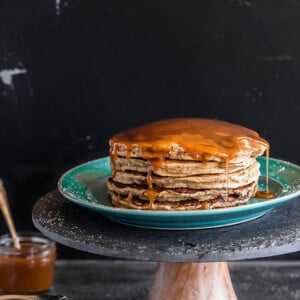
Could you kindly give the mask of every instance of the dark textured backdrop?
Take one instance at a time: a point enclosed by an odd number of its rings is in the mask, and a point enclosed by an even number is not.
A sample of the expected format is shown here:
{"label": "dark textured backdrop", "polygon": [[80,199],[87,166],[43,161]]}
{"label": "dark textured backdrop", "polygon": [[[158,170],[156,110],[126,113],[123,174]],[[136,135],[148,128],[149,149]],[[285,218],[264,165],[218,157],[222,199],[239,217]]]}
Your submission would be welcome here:
{"label": "dark textured backdrop", "polygon": [[[223,119],[255,129],[270,142],[272,156],[300,164],[299,152],[300,112],[300,1],[294,0],[280,1],[225,0],[189,1],[162,1],[34,0],[0,0],[0,137],[1,141],[0,172],[7,189],[18,230],[32,230],[31,209],[37,198],[55,187],[60,174],[76,164],[107,155],[109,137],[115,133],[143,123],[170,117],[203,117]],[[3,224],[1,232],[7,231]]]}

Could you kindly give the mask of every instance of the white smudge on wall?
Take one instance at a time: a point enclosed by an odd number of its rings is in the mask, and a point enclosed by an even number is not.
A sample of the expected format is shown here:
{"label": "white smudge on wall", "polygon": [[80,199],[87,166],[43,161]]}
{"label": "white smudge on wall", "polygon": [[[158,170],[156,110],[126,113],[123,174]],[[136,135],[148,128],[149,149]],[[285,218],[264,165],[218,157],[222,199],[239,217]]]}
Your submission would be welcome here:
{"label": "white smudge on wall", "polygon": [[63,12],[63,9],[67,7],[68,5],[69,7],[69,4],[67,0],[54,0],[55,2],[55,8],[56,16],[60,16]]}
{"label": "white smudge on wall", "polygon": [[56,2],[55,1],[56,15],[59,16],[60,14],[60,3],[61,5],[60,0],[55,0]]}
{"label": "white smudge on wall", "polygon": [[6,69],[0,70],[0,78],[3,83],[4,84],[8,86],[12,89],[14,89],[13,78],[13,76],[20,75],[18,74],[23,74],[27,73],[27,70],[24,68],[15,68],[13,69]]}

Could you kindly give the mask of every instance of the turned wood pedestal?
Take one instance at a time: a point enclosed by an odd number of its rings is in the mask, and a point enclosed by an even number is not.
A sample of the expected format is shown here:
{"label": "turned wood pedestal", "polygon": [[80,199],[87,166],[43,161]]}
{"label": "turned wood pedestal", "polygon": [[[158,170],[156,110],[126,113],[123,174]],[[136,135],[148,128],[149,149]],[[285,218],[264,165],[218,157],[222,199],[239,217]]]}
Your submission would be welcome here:
{"label": "turned wood pedestal", "polygon": [[172,300],[214,299],[223,300],[232,300],[237,299],[232,285],[227,263],[225,262],[199,263],[179,263],[159,262],[157,264],[157,268],[152,287],[149,296],[149,300],[155,300],[159,299]]}
{"label": "turned wood pedestal", "polygon": [[186,300],[190,299],[221,300],[237,299],[232,284],[228,268],[227,261],[264,257],[299,251],[300,247],[300,199],[295,199],[275,208],[260,218],[242,224],[220,228],[200,230],[177,230],[171,231],[136,228],[116,223],[109,220],[96,213],[72,204],[61,196],[57,190],[38,200],[33,209],[33,221],[36,227],[45,235],[61,244],[88,252],[110,257],[144,261],[157,261],[157,269],[149,296],[149,300]]}

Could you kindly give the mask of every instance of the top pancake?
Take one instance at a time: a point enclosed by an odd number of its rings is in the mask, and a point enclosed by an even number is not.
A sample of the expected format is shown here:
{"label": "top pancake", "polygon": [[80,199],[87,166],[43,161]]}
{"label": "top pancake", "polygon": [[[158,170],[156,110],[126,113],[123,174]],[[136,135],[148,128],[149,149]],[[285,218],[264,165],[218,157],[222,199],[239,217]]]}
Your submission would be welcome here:
{"label": "top pancake", "polygon": [[263,154],[265,150],[269,148],[268,142],[262,138],[254,131],[239,125],[217,120],[189,118],[171,119],[156,122],[133,129],[117,134],[110,139],[110,153],[113,161],[118,156],[129,158],[143,158],[151,162],[155,170],[155,165],[165,158],[181,160],[190,160],[206,162],[209,161],[221,161],[226,162],[238,160],[239,162],[245,158],[256,157]]}

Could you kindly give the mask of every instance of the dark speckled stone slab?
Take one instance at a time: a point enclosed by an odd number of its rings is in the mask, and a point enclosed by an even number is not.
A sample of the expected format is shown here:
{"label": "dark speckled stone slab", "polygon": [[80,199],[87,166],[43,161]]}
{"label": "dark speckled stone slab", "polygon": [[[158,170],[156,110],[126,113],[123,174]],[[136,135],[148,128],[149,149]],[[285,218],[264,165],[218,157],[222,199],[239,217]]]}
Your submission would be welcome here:
{"label": "dark speckled stone slab", "polygon": [[221,228],[201,230],[178,231],[156,230],[131,227],[113,222],[96,213],[75,205],[62,197],[57,190],[38,200],[33,209],[33,221],[35,226],[44,234],[57,242],[80,250],[105,256],[150,261],[190,262],[213,261],[227,261],[265,257],[299,251],[300,247],[300,197],[275,208],[265,215],[255,220],[240,224]]}

